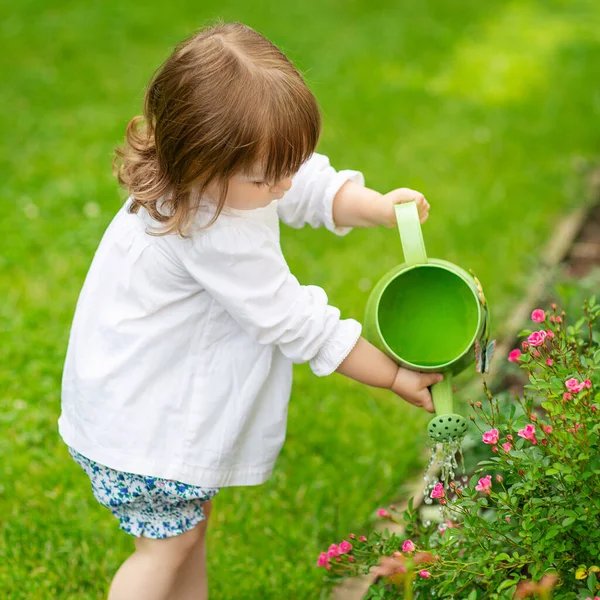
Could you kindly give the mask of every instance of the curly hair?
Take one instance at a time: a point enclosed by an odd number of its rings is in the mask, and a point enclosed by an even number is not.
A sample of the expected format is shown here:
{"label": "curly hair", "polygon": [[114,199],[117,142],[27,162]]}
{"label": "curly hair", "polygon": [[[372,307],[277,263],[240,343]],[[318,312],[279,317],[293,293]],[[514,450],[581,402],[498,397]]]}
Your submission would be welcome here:
{"label": "curly hair", "polygon": [[143,207],[162,227],[159,235],[174,233],[184,235],[202,201],[203,193],[212,182],[218,185],[217,211],[208,226],[215,222],[225,203],[228,179],[234,174],[248,171],[258,164],[263,165],[265,181],[276,181],[296,172],[315,150],[321,130],[321,120],[317,102],[299,72],[277,47],[253,29],[237,22],[207,27],[178,45],[155,74],[145,94],[144,115],[133,118],[127,126],[125,144],[116,150],[115,164],[118,180],[131,196],[130,212],[136,213]]}

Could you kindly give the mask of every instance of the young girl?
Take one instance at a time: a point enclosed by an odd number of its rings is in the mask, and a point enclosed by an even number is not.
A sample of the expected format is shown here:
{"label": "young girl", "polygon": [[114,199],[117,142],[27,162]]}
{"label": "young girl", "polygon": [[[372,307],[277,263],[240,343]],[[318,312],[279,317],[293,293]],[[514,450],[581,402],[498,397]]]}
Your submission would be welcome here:
{"label": "young girl", "polygon": [[341,236],[352,227],[395,226],[394,203],[416,200],[423,222],[430,207],[421,194],[404,188],[383,195],[364,187],[360,172],[334,170],[326,157],[314,153],[321,127],[317,103],[296,69],[276,47],[252,29],[236,23],[207,28],[178,46],[154,76],[145,97],[144,118],[134,118],[127,128],[125,148],[118,150],[120,182],[131,196],[109,226],[96,253],[78,301],[67,352],[59,430],[72,455],[90,477],[94,496],[119,519],[121,528],[135,537],[135,551],[118,570],[110,589],[109,600],[200,600],[207,597],[204,539],[212,499],[220,487],[256,485],[268,480],[284,441],[293,363],[307,362],[318,377],[337,372],[371,386],[390,389],[406,401],[434,412],[428,387],[442,379],[441,375],[415,373],[401,368],[361,337],[360,323],[342,318],[320,287],[301,285],[289,270],[279,244],[279,219],[292,227],[323,226]]}

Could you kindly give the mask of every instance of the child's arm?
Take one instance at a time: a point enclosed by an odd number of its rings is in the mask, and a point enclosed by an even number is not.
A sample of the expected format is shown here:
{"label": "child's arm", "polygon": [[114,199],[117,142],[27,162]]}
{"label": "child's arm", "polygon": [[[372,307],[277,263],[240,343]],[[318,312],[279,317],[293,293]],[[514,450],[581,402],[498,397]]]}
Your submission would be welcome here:
{"label": "child's arm", "polygon": [[416,201],[421,223],[427,221],[430,205],[421,193],[407,188],[400,188],[383,195],[371,189],[358,185],[351,181],[347,181],[338,190],[333,201],[333,220],[338,227],[369,227],[378,226],[395,227],[397,223],[394,208],[395,204],[411,201]]}
{"label": "child's arm", "polygon": [[399,367],[388,357],[374,346],[361,337],[350,353],[338,368],[337,372],[367,385],[375,387],[390,389],[413,405],[422,407],[430,413],[434,412],[433,402],[428,387],[443,380],[442,374],[432,373],[428,374],[410,371]]}

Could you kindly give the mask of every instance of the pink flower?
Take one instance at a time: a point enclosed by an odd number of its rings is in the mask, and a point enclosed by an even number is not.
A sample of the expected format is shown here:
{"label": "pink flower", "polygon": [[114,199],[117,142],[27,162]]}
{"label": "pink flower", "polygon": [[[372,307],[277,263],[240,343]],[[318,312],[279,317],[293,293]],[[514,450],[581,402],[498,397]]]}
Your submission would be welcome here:
{"label": "pink flower", "polygon": [[546,358],[546,364],[549,366],[553,366],[553,364],[554,364],[552,359],[548,358],[547,360]]}
{"label": "pink flower", "polygon": [[547,330],[547,336],[549,339],[553,339],[555,336],[554,332],[551,330]]}
{"label": "pink flower", "polygon": [[523,429],[518,432],[518,436],[528,440],[535,444],[537,443],[537,439],[535,437],[536,430],[534,425],[529,424]]}
{"label": "pink flower", "polygon": [[570,400],[572,399],[572,395],[568,392],[565,392],[563,395],[563,399],[566,400]]}
{"label": "pink flower", "polygon": [[345,540],[344,540],[340,543],[339,547],[340,553],[343,554],[350,552],[353,548],[352,544],[349,542]]}
{"label": "pink flower", "polygon": [[430,578],[431,575],[429,571],[427,570],[423,570],[419,571],[419,576],[423,578]]}
{"label": "pink flower", "polygon": [[534,357],[539,358],[541,355],[540,351],[536,349],[533,353]]}
{"label": "pink flower", "polygon": [[544,433],[548,434],[552,433],[553,430],[552,426],[545,426],[543,427]]}
{"label": "pink flower", "polygon": [[509,362],[518,363],[520,356],[522,355],[521,350],[517,349],[513,349],[509,354],[508,359]]}
{"label": "pink flower", "polygon": [[510,434],[509,434],[505,437],[507,437],[507,440],[511,441],[513,440],[513,436]]}
{"label": "pink flower", "polygon": [[336,544],[332,544],[329,548],[327,554],[330,557],[335,557],[339,556],[340,552],[339,548]]}
{"label": "pink flower", "polygon": [[555,316],[551,316],[549,319],[551,323],[554,323],[556,319],[556,317]]}
{"label": "pink flower", "polygon": [[587,379],[583,382],[585,388],[590,389],[592,388],[592,384],[591,380]]}
{"label": "pink flower", "polygon": [[492,446],[491,450],[493,451],[491,452],[497,453],[498,451],[498,447],[494,445],[495,446]]}
{"label": "pink flower", "polygon": [[355,558],[352,556],[348,556],[349,563],[350,562],[355,562]]}
{"label": "pink flower", "polygon": [[445,493],[443,484],[439,481],[434,487],[430,495],[430,497],[435,499],[444,497]]}
{"label": "pink flower", "polygon": [[508,453],[512,448],[512,444],[511,446],[510,442],[505,442],[507,443],[502,444],[502,447],[504,451]]}
{"label": "pink flower", "polygon": [[555,318],[555,322],[557,323],[561,323],[562,322],[562,318],[560,316],[556,316]]}
{"label": "pink flower", "polygon": [[501,475],[497,474],[496,477],[496,479],[498,483],[502,483],[503,479]]}
{"label": "pink flower", "polygon": [[527,340],[531,346],[537,347],[542,345],[546,339],[547,335],[546,331],[540,330],[541,331],[536,331],[532,333],[532,334],[528,336]]}
{"label": "pink flower", "polygon": [[489,495],[492,484],[491,479],[491,475],[487,475],[486,477],[482,478],[479,479],[478,483],[475,488],[476,491],[482,491]]}
{"label": "pink flower", "polygon": [[382,518],[386,518],[390,517],[390,513],[386,510],[382,508],[381,508],[377,510],[377,515]]}
{"label": "pink flower", "polygon": [[529,346],[529,345],[526,341],[522,342],[522,347],[525,351]]}
{"label": "pink flower", "polygon": [[568,392],[576,393],[580,392],[584,387],[585,385],[584,383],[580,383],[576,378],[570,378],[565,382],[566,388],[570,391]]}
{"label": "pink flower", "polygon": [[336,557],[336,562],[340,562],[343,560],[339,557],[340,556]]}
{"label": "pink flower", "polygon": [[482,440],[485,443],[491,445],[497,444],[499,440],[499,431],[495,428],[483,433]]}
{"label": "pink flower", "polygon": [[532,321],[539,323],[540,323],[544,322],[545,318],[546,318],[545,313],[542,309],[537,309],[532,312],[531,317]]}
{"label": "pink flower", "polygon": [[317,563],[317,566],[322,567],[326,566],[329,562],[329,557],[327,553],[326,552],[322,552],[319,556]]}
{"label": "pink flower", "polygon": [[355,539],[356,537],[354,533],[350,533],[349,536],[350,539]]}
{"label": "pink flower", "polygon": [[403,544],[402,549],[403,552],[411,552],[415,551],[415,547],[414,543],[410,540],[406,540]]}
{"label": "pink flower", "polygon": [[366,542],[367,540],[368,539],[364,536],[360,536],[359,540],[362,542]]}
{"label": "pink flower", "polygon": [[512,517],[508,516],[504,518],[506,519],[505,520],[508,522],[510,522],[511,518]]}

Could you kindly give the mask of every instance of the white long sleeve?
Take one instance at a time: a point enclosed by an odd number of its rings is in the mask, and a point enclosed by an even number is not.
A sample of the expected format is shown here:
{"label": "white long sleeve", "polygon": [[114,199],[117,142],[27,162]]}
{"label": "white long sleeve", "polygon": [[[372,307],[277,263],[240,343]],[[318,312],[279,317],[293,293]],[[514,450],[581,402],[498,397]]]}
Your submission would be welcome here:
{"label": "white long sleeve", "polygon": [[364,177],[359,171],[347,170],[336,171],[330,164],[329,160],[326,156],[315,153],[301,168],[293,179],[291,188],[281,199],[278,204],[278,213],[281,220],[288,225],[294,228],[300,228],[307,224],[314,228],[325,226],[329,230],[338,235],[345,235],[352,229],[345,227],[337,227],[334,222],[332,212],[334,196],[344,183],[349,180],[364,186]]}
{"label": "white long sleeve", "polygon": [[234,221],[227,227],[216,227],[196,236],[185,246],[186,252],[181,255],[184,266],[192,276],[233,318],[257,343],[277,346],[285,356],[295,363],[309,362],[315,375],[327,375],[335,371],[357,341],[362,327],[354,320],[340,320],[340,310],[329,305],[325,290],[313,285],[301,285],[291,272],[283,256],[275,233],[263,223],[246,219]]}

